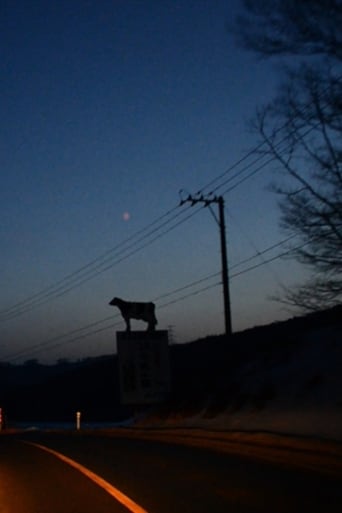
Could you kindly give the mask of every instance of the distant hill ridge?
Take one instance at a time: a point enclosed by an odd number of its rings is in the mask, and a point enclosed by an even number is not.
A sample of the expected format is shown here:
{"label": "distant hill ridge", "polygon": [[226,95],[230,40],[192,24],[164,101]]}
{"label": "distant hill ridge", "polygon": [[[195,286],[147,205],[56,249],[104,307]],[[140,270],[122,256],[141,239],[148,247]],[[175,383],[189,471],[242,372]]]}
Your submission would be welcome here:
{"label": "distant hill ridge", "polygon": [[[169,399],[165,404],[153,409],[153,415],[160,421],[177,417],[188,418],[199,415],[208,422],[216,416],[228,411],[231,418],[249,408],[260,412],[279,398],[287,404],[300,404],[300,395],[303,387],[310,391],[304,401],[312,400],[313,394],[330,394],[341,352],[342,332],[342,304],[330,309],[238,332],[228,339],[223,335],[209,336],[189,343],[170,346],[172,389]],[[29,365],[16,365],[0,364],[0,405],[7,414],[8,422],[20,420],[72,420],[76,410],[82,411],[85,420],[102,421],[122,420],[134,414],[138,409],[120,405],[117,363],[117,355],[105,355],[74,363],[64,362],[51,366],[41,365],[34,361]]]}

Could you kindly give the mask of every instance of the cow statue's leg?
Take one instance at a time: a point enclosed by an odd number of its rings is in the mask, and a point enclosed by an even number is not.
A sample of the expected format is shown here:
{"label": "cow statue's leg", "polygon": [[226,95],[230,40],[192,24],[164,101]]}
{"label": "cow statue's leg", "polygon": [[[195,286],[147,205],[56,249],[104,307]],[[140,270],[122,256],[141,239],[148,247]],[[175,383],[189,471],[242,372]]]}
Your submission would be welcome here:
{"label": "cow statue's leg", "polygon": [[152,320],[154,321],[150,321],[148,322],[147,331],[155,331],[156,321]]}
{"label": "cow statue's leg", "polygon": [[124,319],[126,323],[126,331],[129,332],[131,331],[130,319],[129,317],[125,317]]}

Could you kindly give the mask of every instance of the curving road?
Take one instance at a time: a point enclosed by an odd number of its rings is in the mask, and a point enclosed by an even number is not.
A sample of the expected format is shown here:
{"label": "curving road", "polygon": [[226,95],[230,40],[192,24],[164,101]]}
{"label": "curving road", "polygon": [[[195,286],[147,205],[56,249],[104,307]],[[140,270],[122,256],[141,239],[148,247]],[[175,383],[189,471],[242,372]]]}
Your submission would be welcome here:
{"label": "curving road", "polygon": [[138,439],[121,436],[104,436],[81,433],[42,433],[27,435],[0,435],[0,513],[119,513],[132,511],[154,513],[291,513],[302,512],[340,513],[342,509],[342,490],[341,481],[338,477],[303,468],[262,461],[251,457],[158,441]]}

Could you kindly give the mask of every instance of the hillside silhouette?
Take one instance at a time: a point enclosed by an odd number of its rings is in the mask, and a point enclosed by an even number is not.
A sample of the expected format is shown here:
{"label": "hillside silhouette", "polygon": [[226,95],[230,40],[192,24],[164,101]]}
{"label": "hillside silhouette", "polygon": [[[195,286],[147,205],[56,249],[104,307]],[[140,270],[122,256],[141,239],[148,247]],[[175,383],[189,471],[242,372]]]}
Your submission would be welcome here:
{"label": "hillside silhouette", "polygon": [[125,406],[120,403],[117,355],[106,355],[77,362],[60,362],[55,365],[40,365],[35,359],[22,365],[0,364],[0,404],[5,412],[8,426],[19,421],[74,421],[76,411],[81,411],[84,422],[119,422],[137,415],[148,423],[175,422],[180,419],[200,418],[202,423],[208,425],[223,414],[231,421],[252,412],[259,413],[277,403],[300,409],[302,402],[317,410],[324,405],[342,413],[342,398],[338,399],[342,384],[340,374],[341,364],[342,304],[331,309],[238,332],[228,339],[224,336],[211,336],[185,344],[170,345],[170,359],[172,387],[168,399],[162,404],[151,407]]}

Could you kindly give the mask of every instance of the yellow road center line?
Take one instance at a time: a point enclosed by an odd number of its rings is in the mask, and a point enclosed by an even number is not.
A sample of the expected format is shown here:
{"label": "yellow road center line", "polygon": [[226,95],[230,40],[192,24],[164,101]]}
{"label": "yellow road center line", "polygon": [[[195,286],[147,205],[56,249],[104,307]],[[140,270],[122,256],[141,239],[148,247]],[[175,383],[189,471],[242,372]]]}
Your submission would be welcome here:
{"label": "yellow road center line", "polygon": [[36,443],[30,442],[24,442],[24,443],[35,446],[43,450],[52,454],[64,462],[68,464],[82,473],[102,488],[124,506],[133,513],[148,513],[148,512],[122,492],[107,481],[77,462],[66,456],[50,448]]}

